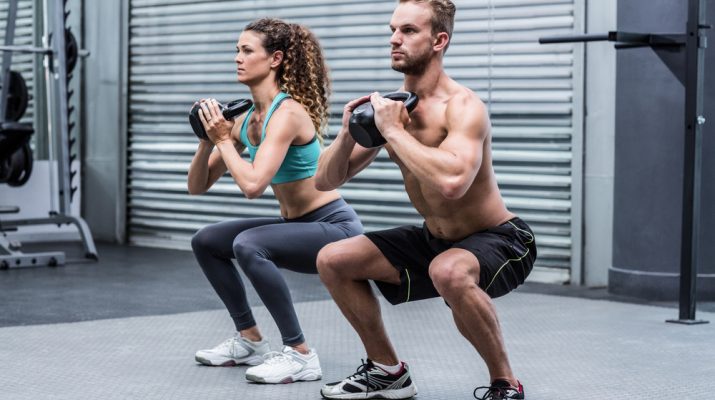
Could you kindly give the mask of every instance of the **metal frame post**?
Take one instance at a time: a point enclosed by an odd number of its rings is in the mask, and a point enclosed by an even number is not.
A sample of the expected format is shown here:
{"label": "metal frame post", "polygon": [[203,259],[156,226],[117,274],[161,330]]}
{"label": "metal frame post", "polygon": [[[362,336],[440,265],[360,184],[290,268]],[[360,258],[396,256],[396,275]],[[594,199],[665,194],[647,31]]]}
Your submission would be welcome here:
{"label": "metal frame post", "polygon": [[[2,63],[2,86],[0,96],[0,122],[4,122],[6,118],[7,102],[7,98],[9,90],[11,65],[12,61],[12,52],[7,51],[3,52]],[[13,46],[14,40],[17,12],[17,4],[18,0],[9,0],[8,7],[8,17],[7,17],[4,41],[5,46]]]}
{"label": "metal frame post", "polygon": [[668,66],[678,79],[684,82],[685,90],[685,105],[684,120],[685,126],[684,151],[683,190],[681,246],[681,264],[679,300],[679,319],[666,321],[690,325],[708,322],[695,319],[700,226],[702,169],[702,126],[705,122],[703,111],[705,49],[707,45],[707,38],[702,31],[712,28],[705,23],[705,0],[688,0],[688,17],[685,34],[660,34],[613,31],[603,34],[576,35],[539,38],[539,42],[543,44],[600,41],[605,40],[615,42],[615,49],[625,49],[648,46],[652,48],[678,48],[685,57],[685,72],[682,66]]}
{"label": "metal frame post", "polygon": [[706,26],[704,21],[705,11],[705,0],[689,0],[686,39],[685,115],[684,122],[685,127],[684,148],[683,193],[682,216],[679,309],[679,319],[666,322],[686,324],[699,324],[708,322],[695,319],[696,307],[697,275],[699,254],[701,187],[702,179],[702,125],[706,122],[703,113],[704,69],[706,38],[702,31]]}
{"label": "metal frame post", "polygon": [[53,29],[52,46],[54,54],[51,79],[56,81],[53,87],[55,101],[51,118],[56,119],[57,135],[57,140],[55,144],[58,165],[59,213],[66,215],[71,214],[70,197],[71,186],[69,177],[70,165],[67,143],[69,139],[68,132],[67,103],[67,86],[65,38],[64,0],[53,0],[51,13]]}

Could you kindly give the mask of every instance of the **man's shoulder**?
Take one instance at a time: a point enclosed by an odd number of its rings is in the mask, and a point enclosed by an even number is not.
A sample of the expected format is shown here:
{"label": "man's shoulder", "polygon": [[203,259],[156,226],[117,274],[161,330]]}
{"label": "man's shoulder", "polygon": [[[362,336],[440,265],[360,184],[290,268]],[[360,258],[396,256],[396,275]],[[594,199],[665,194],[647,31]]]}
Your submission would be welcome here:
{"label": "man's shoulder", "polygon": [[461,84],[455,82],[455,84],[450,90],[450,95],[449,104],[456,105],[470,105],[472,106],[477,105],[481,106],[483,103],[479,96],[474,91],[467,87]]}
{"label": "man's shoulder", "polygon": [[472,90],[460,84],[456,84],[454,88],[452,88],[447,104],[447,115],[459,118],[469,115],[478,116],[486,113],[486,106],[479,96]]}

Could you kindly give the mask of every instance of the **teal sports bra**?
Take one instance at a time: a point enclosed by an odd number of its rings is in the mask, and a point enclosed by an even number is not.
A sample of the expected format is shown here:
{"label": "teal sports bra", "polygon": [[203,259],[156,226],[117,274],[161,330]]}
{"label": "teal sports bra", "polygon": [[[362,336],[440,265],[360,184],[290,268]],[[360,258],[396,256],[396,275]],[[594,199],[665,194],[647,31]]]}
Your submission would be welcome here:
{"label": "teal sports bra", "polygon": [[[277,184],[295,181],[305,179],[315,175],[321,150],[316,134],[309,143],[302,145],[291,145],[288,150],[282,164],[271,181],[272,184]],[[240,139],[249,151],[250,161],[253,162],[259,147],[260,143],[255,146],[249,142],[247,131],[248,121],[255,107],[253,105],[247,112],[246,116],[242,124],[240,134]],[[290,98],[289,95],[283,92],[279,92],[272,102],[262,127],[261,141],[262,143],[266,135],[266,127],[273,113],[285,99]]]}

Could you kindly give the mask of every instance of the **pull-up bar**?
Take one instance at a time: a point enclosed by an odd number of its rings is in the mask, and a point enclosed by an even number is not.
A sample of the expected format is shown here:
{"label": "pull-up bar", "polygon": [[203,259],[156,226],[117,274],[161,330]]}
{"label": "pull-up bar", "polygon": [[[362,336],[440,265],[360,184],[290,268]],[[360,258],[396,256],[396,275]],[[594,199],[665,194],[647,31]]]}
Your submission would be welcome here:
{"label": "pull-up bar", "polygon": [[685,127],[682,229],[681,234],[681,261],[679,305],[679,319],[666,322],[686,324],[699,324],[708,322],[695,319],[696,301],[697,264],[699,252],[700,212],[702,173],[702,127],[706,121],[703,112],[704,64],[707,39],[703,31],[713,27],[705,22],[705,0],[688,0],[688,17],[685,33],[672,34],[652,33],[638,33],[611,31],[606,34],[591,34],[540,38],[539,42],[543,44],[602,41],[613,41],[616,49],[622,49],[639,47],[664,48],[674,48],[680,51],[684,51],[685,63],[678,66],[667,65],[685,87],[685,105],[684,122]]}

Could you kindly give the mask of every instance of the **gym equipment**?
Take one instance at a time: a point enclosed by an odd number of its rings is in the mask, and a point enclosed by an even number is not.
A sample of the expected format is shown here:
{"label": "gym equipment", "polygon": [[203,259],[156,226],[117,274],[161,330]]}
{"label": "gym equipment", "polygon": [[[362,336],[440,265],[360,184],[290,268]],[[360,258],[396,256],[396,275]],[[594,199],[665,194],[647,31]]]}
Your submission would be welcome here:
{"label": "gym equipment", "polygon": [[30,138],[34,131],[29,124],[13,122],[0,123],[0,183],[6,183],[14,187],[21,186],[25,184],[31,175],[33,162],[33,155],[29,143]]}
{"label": "gym equipment", "polygon": [[31,174],[33,159],[29,142],[34,130],[31,124],[15,122],[22,118],[26,110],[28,102],[28,90],[24,79],[21,74],[15,71],[9,71],[9,86],[8,90],[7,107],[5,114],[8,121],[0,123],[0,183],[6,183],[12,186],[21,186],[26,183]]}
{"label": "gym equipment", "polygon": [[[16,97],[13,93],[22,93],[22,82],[12,77],[10,69],[13,52],[32,53],[44,58],[44,70],[41,74],[46,77],[47,107],[46,111],[50,143],[54,143],[52,165],[56,159],[58,185],[50,184],[51,206],[59,208],[51,210],[47,218],[32,218],[0,219],[0,269],[46,265],[55,266],[65,264],[64,252],[32,253],[27,254],[19,251],[20,243],[7,241],[6,232],[15,230],[21,226],[74,224],[77,228],[85,250],[85,257],[96,260],[97,253],[89,227],[81,217],[71,215],[71,204],[72,194],[76,189],[70,185],[75,172],[70,169],[74,155],[70,154],[73,141],[68,137],[73,126],[68,120],[73,108],[67,106],[73,92],[67,90],[67,83],[79,57],[89,54],[79,49],[73,35],[66,26],[66,20],[69,13],[65,11],[65,0],[46,0],[42,2],[44,17],[43,47],[23,46],[13,46],[18,0],[8,0],[8,13],[4,44],[0,49],[3,53],[2,66],[2,90],[0,97],[0,169],[1,183],[7,183],[12,186],[20,186],[26,182],[32,169],[32,152],[28,143],[33,131],[32,125],[13,122],[13,118],[19,119],[24,111],[22,96]],[[19,212],[19,207],[0,207],[1,214]]]}
{"label": "gym equipment", "polygon": [[703,112],[704,75],[705,51],[708,39],[703,30],[713,28],[705,22],[705,0],[688,0],[688,17],[686,25],[686,32],[677,34],[638,33],[611,31],[606,34],[595,34],[539,38],[541,44],[578,42],[607,41],[615,42],[615,49],[626,49],[640,47],[652,47],[660,57],[660,50],[665,49],[682,54],[682,59],[675,63],[667,58],[660,58],[685,87],[684,136],[685,140],[682,229],[681,234],[681,258],[679,319],[666,321],[690,325],[708,323],[695,318],[695,301],[697,273],[697,263],[699,252],[700,207],[702,176],[702,126],[706,122]]}
{"label": "gym equipment", "polygon": [[78,59],[79,53],[78,45],[75,37],[69,28],[65,29],[66,65],[66,69],[68,74],[72,72],[75,66]]}
{"label": "gym equipment", "polygon": [[9,70],[8,96],[5,114],[5,119],[11,121],[18,121],[24,114],[27,108],[29,99],[28,89],[25,80],[19,72]]}
{"label": "gym equipment", "polygon": [[[21,123],[17,122],[22,118],[27,108],[29,99],[28,88],[22,75],[18,72],[10,70],[12,53],[3,54],[2,69],[3,75],[0,85],[2,86],[0,106],[0,183],[5,183],[15,187],[24,185],[30,177],[32,170],[33,157],[29,142],[34,130],[31,123]],[[14,21],[9,21],[6,29],[5,44],[11,44],[14,40]],[[10,4],[8,12],[16,12],[16,4]]]}
{"label": "gym equipment", "polygon": [[[225,119],[229,120],[238,117],[247,111],[254,103],[249,99],[239,99],[228,103],[225,105],[218,103],[219,106]],[[197,104],[191,108],[189,115],[189,122],[196,136],[202,140],[209,140],[208,136],[203,126],[198,113],[201,105]]]}
{"label": "gym equipment", "polygon": [[[374,118],[374,109],[369,101],[356,107],[353,111],[349,121],[349,131],[351,135],[357,143],[364,147],[369,148],[377,147],[385,144],[387,142],[375,125]],[[419,98],[415,93],[409,92],[391,92],[382,96],[386,98],[397,101],[403,101],[408,112],[412,112],[419,102]]]}

